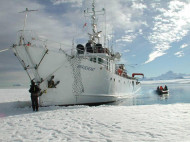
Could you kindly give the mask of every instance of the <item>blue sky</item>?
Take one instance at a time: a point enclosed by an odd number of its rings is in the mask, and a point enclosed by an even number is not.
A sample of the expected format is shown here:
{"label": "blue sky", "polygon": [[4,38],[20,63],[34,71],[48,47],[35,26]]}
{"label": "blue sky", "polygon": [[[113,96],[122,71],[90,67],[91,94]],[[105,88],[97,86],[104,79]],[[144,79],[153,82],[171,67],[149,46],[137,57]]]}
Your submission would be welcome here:
{"label": "blue sky", "polygon": [[[104,8],[106,9],[106,23],[107,35],[113,38],[109,38],[114,50],[122,53],[122,57],[121,62],[125,64],[129,74],[136,72],[140,72],[144,73],[146,77],[151,77],[160,75],[170,70],[177,73],[183,73],[190,74],[190,39],[190,13],[189,15],[190,4],[190,0],[129,0],[96,0],[96,4],[97,10]],[[0,49],[8,48],[14,43],[16,42],[16,35],[18,30],[22,29],[24,19],[24,15],[17,12],[23,11],[26,7],[30,9],[38,9],[38,11],[29,14],[28,16],[26,29],[30,29],[35,31],[42,37],[67,44],[71,45],[73,37],[75,40],[75,44],[80,43],[84,44],[88,38],[87,32],[90,32],[90,22],[86,17],[84,19],[83,10],[91,6],[90,4],[91,0],[9,0],[0,0]],[[1,84],[11,82],[18,82],[25,83],[28,79],[21,66],[11,51],[10,51],[0,53],[0,76]],[[105,21],[103,16],[99,16],[98,19],[99,25],[98,30],[105,31]],[[84,23],[87,23],[87,27],[83,28]],[[130,66],[136,64],[135,68]]]}

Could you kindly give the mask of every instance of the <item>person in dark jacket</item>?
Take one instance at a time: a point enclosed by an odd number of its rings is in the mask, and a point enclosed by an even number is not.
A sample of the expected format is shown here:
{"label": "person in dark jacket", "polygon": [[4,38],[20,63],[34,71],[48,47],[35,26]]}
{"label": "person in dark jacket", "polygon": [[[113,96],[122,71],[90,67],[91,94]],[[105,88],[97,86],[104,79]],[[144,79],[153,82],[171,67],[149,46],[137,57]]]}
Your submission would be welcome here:
{"label": "person in dark jacket", "polygon": [[33,111],[38,111],[39,106],[38,103],[38,97],[40,92],[40,88],[36,85],[35,84],[35,83],[32,79],[29,91],[31,94],[31,98]]}
{"label": "person in dark jacket", "polygon": [[168,90],[168,88],[165,84],[164,90]]}
{"label": "person in dark jacket", "polygon": [[53,80],[54,78],[54,76],[51,76],[50,80],[48,82],[48,88],[55,88],[55,84]]}
{"label": "person in dark jacket", "polygon": [[158,85],[157,90],[158,92],[160,89]]}

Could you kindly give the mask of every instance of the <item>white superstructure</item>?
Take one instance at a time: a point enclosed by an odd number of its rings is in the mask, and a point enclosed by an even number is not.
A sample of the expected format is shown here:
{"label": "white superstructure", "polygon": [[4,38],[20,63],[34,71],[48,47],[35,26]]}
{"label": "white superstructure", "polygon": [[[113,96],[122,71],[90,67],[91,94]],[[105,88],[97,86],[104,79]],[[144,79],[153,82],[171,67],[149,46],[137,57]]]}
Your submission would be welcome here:
{"label": "white superstructure", "polygon": [[[117,53],[110,52],[108,48],[102,46],[99,42],[100,35],[101,31],[98,32],[96,29],[97,25],[95,21],[96,17],[95,6],[93,1],[91,14],[92,22],[92,34],[89,34],[90,38],[86,44],[87,45],[77,44],[76,51],[69,54],[65,51],[60,48],[60,49],[56,51],[49,48],[53,43],[49,43],[41,40],[33,36],[30,31],[21,30],[19,34],[19,42],[15,45],[13,45],[13,50],[15,54],[26,71],[31,80],[34,79],[36,83],[38,83],[41,90],[47,90],[40,97],[40,106],[57,105],[87,104],[103,103],[112,102],[119,100],[118,99],[127,97],[133,94],[140,88],[140,84],[137,79],[133,77],[129,77],[126,72],[123,64],[115,64],[120,59],[121,55]],[[51,85],[53,80],[55,85]]]}

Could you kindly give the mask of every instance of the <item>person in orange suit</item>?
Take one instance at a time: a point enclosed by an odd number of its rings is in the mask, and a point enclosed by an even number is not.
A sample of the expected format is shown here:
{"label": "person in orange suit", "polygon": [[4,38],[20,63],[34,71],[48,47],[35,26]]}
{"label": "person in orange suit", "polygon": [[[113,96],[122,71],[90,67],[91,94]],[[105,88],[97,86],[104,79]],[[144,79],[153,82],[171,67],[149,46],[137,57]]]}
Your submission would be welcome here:
{"label": "person in orange suit", "polygon": [[164,87],[160,86],[160,90],[163,90],[163,88]]}

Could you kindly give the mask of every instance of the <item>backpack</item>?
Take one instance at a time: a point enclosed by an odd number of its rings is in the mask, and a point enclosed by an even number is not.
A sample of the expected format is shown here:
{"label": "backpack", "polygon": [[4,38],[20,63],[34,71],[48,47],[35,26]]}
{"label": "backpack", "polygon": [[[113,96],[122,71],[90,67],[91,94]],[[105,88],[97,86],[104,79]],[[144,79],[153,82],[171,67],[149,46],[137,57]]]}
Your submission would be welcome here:
{"label": "backpack", "polygon": [[36,92],[40,91],[39,87],[36,85],[31,85],[30,88],[29,92],[32,93],[38,93]]}

